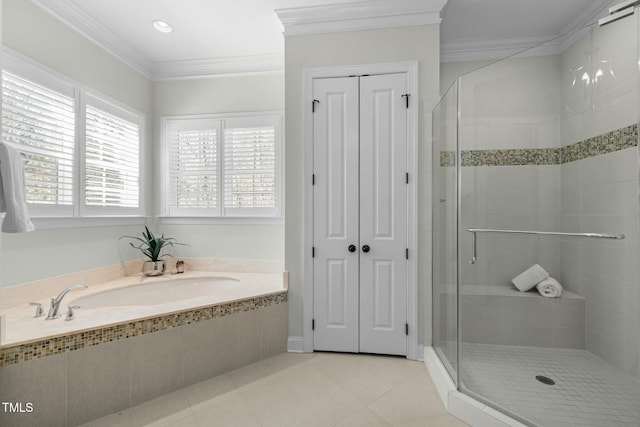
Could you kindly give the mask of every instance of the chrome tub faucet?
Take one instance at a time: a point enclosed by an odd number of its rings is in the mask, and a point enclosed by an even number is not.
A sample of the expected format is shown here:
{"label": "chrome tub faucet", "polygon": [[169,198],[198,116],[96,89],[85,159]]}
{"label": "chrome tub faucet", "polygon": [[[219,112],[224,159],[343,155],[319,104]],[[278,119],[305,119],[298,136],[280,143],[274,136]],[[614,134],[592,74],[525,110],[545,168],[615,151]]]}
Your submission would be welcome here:
{"label": "chrome tub faucet", "polygon": [[74,285],[65,289],[61,292],[54,298],[51,299],[51,304],[46,320],[51,320],[60,317],[59,310],[60,304],[65,295],[70,292],[74,290],[79,290],[89,288],[85,285]]}

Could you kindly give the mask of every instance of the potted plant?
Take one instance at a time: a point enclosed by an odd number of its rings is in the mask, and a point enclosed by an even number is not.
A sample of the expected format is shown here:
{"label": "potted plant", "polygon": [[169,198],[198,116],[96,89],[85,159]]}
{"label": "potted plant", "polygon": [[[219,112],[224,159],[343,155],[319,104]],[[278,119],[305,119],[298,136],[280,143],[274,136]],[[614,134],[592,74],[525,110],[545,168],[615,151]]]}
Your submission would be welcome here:
{"label": "potted plant", "polygon": [[165,237],[163,233],[161,236],[155,236],[145,225],[145,231],[142,232],[142,237],[128,236],[121,236],[120,239],[125,237],[138,241],[139,243],[130,242],[129,244],[140,251],[149,259],[143,263],[143,274],[150,276],[155,276],[162,275],[166,269],[165,261],[160,258],[167,256],[172,256],[169,254],[160,255],[163,248],[177,244],[183,245],[185,244],[177,242],[175,238]]}

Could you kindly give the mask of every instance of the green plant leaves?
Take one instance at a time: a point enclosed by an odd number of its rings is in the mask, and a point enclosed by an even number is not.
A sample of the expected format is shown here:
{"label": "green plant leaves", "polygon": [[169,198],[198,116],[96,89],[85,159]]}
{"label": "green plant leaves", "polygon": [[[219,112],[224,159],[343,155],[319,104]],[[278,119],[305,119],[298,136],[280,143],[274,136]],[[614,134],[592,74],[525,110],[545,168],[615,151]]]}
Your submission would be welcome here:
{"label": "green plant leaves", "polygon": [[160,255],[162,249],[168,246],[181,245],[185,245],[185,244],[177,242],[175,238],[164,237],[164,233],[160,236],[155,236],[145,225],[145,231],[142,232],[142,238],[134,236],[121,236],[120,239],[125,238],[125,237],[140,242],[138,245],[133,242],[128,243],[133,247],[139,250],[152,261],[158,261],[158,259],[167,256],[172,256],[169,254]]}

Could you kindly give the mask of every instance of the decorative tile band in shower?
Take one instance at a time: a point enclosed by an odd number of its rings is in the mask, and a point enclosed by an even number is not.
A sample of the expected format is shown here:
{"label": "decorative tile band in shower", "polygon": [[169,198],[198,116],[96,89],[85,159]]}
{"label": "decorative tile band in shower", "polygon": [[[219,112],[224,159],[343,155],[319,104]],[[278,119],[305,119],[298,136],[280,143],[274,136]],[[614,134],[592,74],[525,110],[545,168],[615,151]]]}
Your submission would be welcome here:
{"label": "decorative tile band in shower", "polygon": [[288,302],[288,293],[284,291],[279,293],[205,307],[134,321],[128,323],[113,325],[98,329],[45,339],[35,342],[0,349],[0,367],[12,365],[19,363],[94,346],[101,344],[120,340],[212,319],[230,315],[237,313],[246,312]]}
{"label": "decorative tile band in shower", "polygon": [[638,142],[638,125],[635,124],[619,129],[560,148],[562,163],[568,163],[604,154],[610,153],[637,146]]}
{"label": "decorative tile band in shower", "polygon": [[[638,125],[635,124],[619,129],[563,147],[556,148],[506,149],[484,150],[465,150],[461,152],[461,163],[463,167],[476,166],[513,166],[536,165],[554,165],[572,162],[637,146],[638,142]],[[455,167],[455,151],[440,151],[440,167]]]}
{"label": "decorative tile band in shower", "polygon": [[560,153],[558,149],[552,148],[538,148],[536,149],[513,149],[491,150],[478,150],[462,151],[461,156],[462,166],[498,166],[507,165],[512,166],[535,165],[551,165],[558,164],[560,159]]}

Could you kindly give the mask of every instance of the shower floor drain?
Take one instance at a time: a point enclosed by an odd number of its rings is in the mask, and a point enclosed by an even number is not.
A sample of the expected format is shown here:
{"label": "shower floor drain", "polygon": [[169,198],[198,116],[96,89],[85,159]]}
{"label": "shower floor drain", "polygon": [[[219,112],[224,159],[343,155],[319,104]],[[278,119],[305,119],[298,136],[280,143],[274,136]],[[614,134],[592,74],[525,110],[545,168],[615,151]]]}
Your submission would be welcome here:
{"label": "shower floor drain", "polygon": [[544,384],[549,385],[555,385],[555,381],[550,378],[549,378],[545,376],[539,375],[535,377],[535,379]]}

